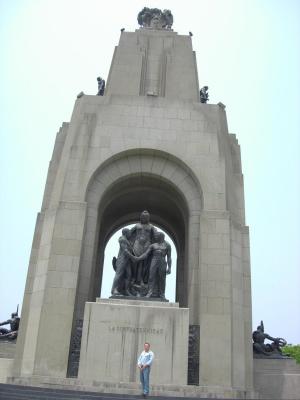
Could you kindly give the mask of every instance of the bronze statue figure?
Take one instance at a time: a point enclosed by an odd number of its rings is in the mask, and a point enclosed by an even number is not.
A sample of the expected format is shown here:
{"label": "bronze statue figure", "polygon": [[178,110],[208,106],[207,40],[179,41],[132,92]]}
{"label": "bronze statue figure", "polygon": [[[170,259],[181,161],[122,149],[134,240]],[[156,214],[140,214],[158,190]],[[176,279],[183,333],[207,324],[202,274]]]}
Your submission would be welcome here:
{"label": "bronze statue figure", "polygon": [[104,95],[105,85],[105,80],[100,77],[97,77],[98,85],[98,90],[97,94],[98,96],[102,96]]}
{"label": "bronze statue figure", "polygon": [[116,273],[114,279],[111,291],[111,295],[123,295],[132,296],[130,289],[132,265],[131,266],[132,252],[132,247],[129,241],[130,235],[130,230],[125,227],[122,231],[122,235],[119,239],[119,243],[120,247],[118,257],[113,259],[113,266]]}
{"label": "bronze statue figure", "polygon": [[18,334],[20,319],[18,315],[18,308],[17,306],[17,311],[11,314],[11,318],[6,321],[0,323],[0,326],[6,325],[10,325],[10,329],[2,328],[0,328],[0,340],[14,340],[17,338]]}
{"label": "bronze statue figure", "polygon": [[[165,294],[166,274],[171,274],[171,247],[169,243],[164,240],[165,236],[162,232],[155,232],[155,243],[150,245],[145,253],[136,259],[140,260],[145,259],[150,255],[152,255],[149,272],[148,291],[146,295],[147,298],[152,297],[158,297],[165,300]],[[167,256],[167,262],[164,260]]]}
{"label": "bronze statue figure", "polygon": [[[134,255],[138,257],[142,255],[149,247],[154,241],[154,236],[156,229],[153,225],[150,224],[150,216],[149,212],[145,210],[141,213],[140,218],[140,222],[135,225],[130,231],[130,236],[133,241],[133,251]],[[133,278],[133,282],[138,288],[146,283],[148,279],[149,271],[149,262],[146,260],[140,260],[134,265]]]}
{"label": "bronze statue figure", "polygon": [[[271,336],[264,332],[264,325],[262,320],[259,326],[258,326],[256,331],[254,331],[252,335],[253,341],[253,351],[255,356],[268,357],[274,357],[279,358],[286,357],[282,353],[281,348],[287,344],[286,340],[282,338],[275,338]],[[272,341],[272,343],[264,343],[266,339]]]}
{"label": "bronze statue figure", "polygon": [[208,90],[208,86],[205,86],[200,89],[200,102],[205,104],[207,103],[209,99]]}

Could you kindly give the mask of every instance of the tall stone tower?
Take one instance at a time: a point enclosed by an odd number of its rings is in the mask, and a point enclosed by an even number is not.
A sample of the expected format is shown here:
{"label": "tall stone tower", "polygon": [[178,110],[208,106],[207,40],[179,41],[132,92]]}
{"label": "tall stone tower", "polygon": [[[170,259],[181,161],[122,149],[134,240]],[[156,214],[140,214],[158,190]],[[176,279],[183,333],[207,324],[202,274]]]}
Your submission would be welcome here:
{"label": "tall stone tower", "polygon": [[194,332],[198,361],[196,383],[209,389],[219,387],[222,393],[228,390],[252,391],[251,298],[248,228],[245,224],[243,178],[241,167],[240,149],[235,135],[229,134],[224,104],[201,104],[195,54],[190,36],[179,35],[171,29],[170,20],[163,24],[157,15],[142,22],[142,27],[134,32],[122,32],[114,53],[104,96],[84,95],[76,101],[71,121],[63,124],[57,135],[46,184],[42,207],[37,218],[23,304],[21,330],[19,334],[13,376],[27,378],[46,376],[54,379],[67,377],[71,343],[74,338],[78,321],[82,321],[85,303],[94,301],[101,296],[104,250],[109,237],[120,227],[138,220],[140,212],[145,209],[150,210],[152,222],[162,227],[174,239],[178,256],[177,267],[176,300],[180,307],[189,309],[190,332]]}

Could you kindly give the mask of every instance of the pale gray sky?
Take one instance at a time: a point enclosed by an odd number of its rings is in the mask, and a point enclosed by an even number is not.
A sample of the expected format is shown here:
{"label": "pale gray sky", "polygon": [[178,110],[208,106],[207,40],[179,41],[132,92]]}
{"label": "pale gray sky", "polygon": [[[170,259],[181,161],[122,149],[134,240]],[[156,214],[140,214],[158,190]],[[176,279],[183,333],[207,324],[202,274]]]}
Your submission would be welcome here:
{"label": "pale gray sky", "polygon": [[300,214],[300,52],[299,48],[300,26],[300,2],[296,0],[224,0],[148,1],[132,0],[125,2],[113,0],[108,2],[97,0],[74,1],[68,0],[0,0],[0,38],[1,60],[0,66],[1,108],[1,167],[0,171],[1,203],[0,319],[4,321],[22,300],[36,215],[40,208],[48,166],[57,132],[63,121],[69,121],[76,96],[82,90],[88,94],[97,94],[96,76],[102,75],[106,80],[114,48],[118,43],[121,27],[131,31],[137,28],[136,14],[145,6],[171,9],[174,16],[174,30],[181,34],[193,33],[193,46],[196,51],[200,84],[210,86],[210,103],[225,103],[230,133],[236,133],[241,147],[245,187],[246,216],[250,231],[252,274],[253,320],[256,327],[262,318],[268,333],[286,338],[288,342],[300,343],[300,234],[299,230]]}

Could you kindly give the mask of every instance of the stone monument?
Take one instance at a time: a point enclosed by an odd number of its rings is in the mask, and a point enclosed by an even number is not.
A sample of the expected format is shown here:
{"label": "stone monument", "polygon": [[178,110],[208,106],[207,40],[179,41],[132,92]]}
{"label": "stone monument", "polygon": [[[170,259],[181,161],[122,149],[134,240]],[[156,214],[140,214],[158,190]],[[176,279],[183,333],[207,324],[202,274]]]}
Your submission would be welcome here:
{"label": "stone monument", "polygon": [[[249,232],[245,222],[244,193],[240,149],[236,136],[228,131],[224,104],[207,104],[208,96],[202,91],[201,99],[195,53],[192,47],[191,35],[179,35],[172,30],[173,17],[170,11],[145,8],[138,15],[139,28],[134,32],[121,31],[106,84],[99,80],[98,95],[82,95],[77,98],[71,120],[63,124],[57,135],[48,173],[42,206],[37,217],[23,303],[22,316],[13,367],[7,375],[10,382],[24,384],[81,386],[118,393],[139,393],[136,359],[144,340],[149,341],[156,357],[152,375],[153,394],[169,394],[182,396],[242,398],[253,397],[253,358],[251,338],[251,294]],[[108,240],[115,231],[132,223],[137,224],[129,231],[124,230],[119,242],[120,252],[114,262],[116,273],[110,300],[101,298],[104,252]],[[156,235],[155,224],[172,236],[177,249],[176,282],[176,303],[166,302],[164,296],[165,275],[171,270],[171,255],[162,235]],[[151,223],[147,214],[140,215],[142,210],[149,210]]]}

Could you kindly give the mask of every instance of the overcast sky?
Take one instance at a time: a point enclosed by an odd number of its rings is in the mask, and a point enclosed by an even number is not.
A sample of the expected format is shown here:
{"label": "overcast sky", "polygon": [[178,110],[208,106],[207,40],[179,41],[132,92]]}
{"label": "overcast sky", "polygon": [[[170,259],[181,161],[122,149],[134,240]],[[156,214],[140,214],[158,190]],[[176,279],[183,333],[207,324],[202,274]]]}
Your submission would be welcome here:
{"label": "overcast sky", "polygon": [[[300,1],[284,0],[218,0],[153,1],[47,0],[0,0],[0,24],[1,152],[0,185],[1,191],[0,320],[5,320],[22,300],[36,216],[40,209],[49,161],[51,157],[56,133],[63,121],[69,121],[76,96],[81,90],[88,94],[97,94],[97,76],[107,77],[114,48],[118,43],[121,27],[133,32],[137,27],[136,15],[144,7],[170,8],[174,16],[174,30],[181,35],[193,31],[193,46],[196,51],[200,86],[209,85],[210,103],[225,103],[230,133],[236,133],[241,147],[245,189],[246,216],[250,231],[252,275],[253,322],[255,328],[263,318],[266,331],[272,335],[286,338],[289,343],[300,343],[300,112]],[[112,282],[104,282],[109,289]]]}

